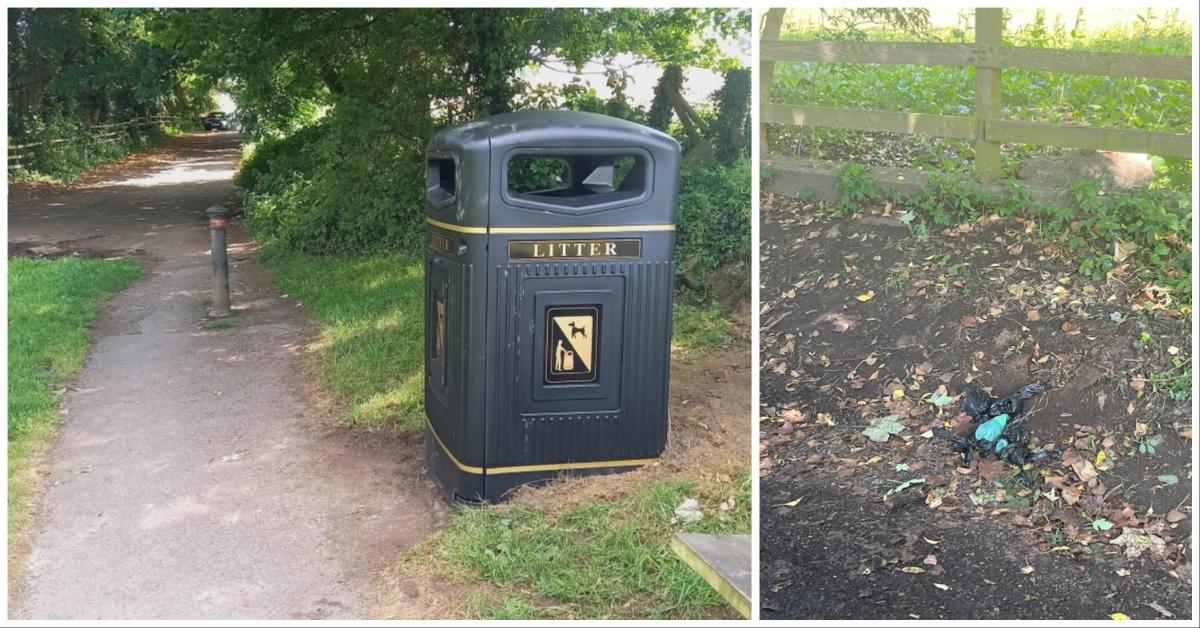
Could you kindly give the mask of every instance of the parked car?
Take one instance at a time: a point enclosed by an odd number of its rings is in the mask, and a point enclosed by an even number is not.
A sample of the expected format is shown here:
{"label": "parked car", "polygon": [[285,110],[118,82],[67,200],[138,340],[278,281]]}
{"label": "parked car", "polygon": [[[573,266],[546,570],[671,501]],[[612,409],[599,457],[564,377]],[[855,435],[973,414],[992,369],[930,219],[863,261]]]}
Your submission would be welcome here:
{"label": "parked car", "polygon": [[203,124],[206,131],[217,130],[223,131],[230,129],[229,120],[224,112],[218,111],[209,113],[203,120]]}

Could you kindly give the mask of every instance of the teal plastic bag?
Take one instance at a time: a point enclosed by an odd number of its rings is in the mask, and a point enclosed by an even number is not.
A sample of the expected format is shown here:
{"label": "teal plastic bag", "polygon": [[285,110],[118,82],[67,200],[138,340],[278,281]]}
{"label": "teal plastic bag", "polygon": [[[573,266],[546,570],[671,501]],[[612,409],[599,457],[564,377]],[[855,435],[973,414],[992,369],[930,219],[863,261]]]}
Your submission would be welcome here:
{"label": "teal plastic bag", "polygon": [[1009,414],[999,414],[980,425],[976,430],[974,438],[978,441],[996,442],[1003,433],[1009,418]]}

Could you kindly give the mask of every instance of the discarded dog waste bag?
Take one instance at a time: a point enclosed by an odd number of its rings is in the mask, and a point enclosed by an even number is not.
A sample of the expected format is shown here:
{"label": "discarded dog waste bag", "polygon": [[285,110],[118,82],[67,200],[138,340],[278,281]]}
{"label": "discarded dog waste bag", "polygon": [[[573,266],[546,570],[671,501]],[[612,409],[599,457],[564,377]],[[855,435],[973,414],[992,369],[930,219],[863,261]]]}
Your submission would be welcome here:
{"label": "discarded dog waste bag", "polygon": [[1026,464],[1061,459],[1061,452],[1055,450],[1033,449],[1029,447],[1030,438],[1024,414],[1024,402],[1047,391],[1048,385],[1034,382],[1023,387],[1017,392],[1001,399],[994,399],[984,390],[974,385],[965,391],[961,403],[963,411],[971,417],[973,426],[970,437],[959,436],[946,429],[935,430],[935,434],[949,440],[954,451],[962,456],[964,466],[970,467],[976,451],[982,456],[993,455],[1018,468],[1018,476],[1023,484],[1030,486],[1034,482],[1025,468]]}
{"label": "discarded dog waste bag", "polygon": [[631,469],[653,462],[665,447],[668,428],[668,381],[674,265],[673,254],[680,146],[666,134],[629,122],[597,114],[557,111],[530,111],[495,116],[439,131],[427,147],[427,201],[425,393],[427,420],[426,457],[433,476],[447,499],[466,502],[497,501],[515,487],[569,473],[597,473]]}

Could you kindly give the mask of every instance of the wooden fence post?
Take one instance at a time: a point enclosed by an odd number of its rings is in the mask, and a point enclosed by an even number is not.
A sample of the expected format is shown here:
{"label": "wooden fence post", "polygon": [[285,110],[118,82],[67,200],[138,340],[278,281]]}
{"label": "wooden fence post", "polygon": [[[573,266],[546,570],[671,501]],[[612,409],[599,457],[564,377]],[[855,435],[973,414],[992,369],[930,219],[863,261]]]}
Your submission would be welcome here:
{"label": "wooden fence post", "polygon": [[[998,120],[1001,115],[1001,100],[1002,94],[1001,69],[975,66],[975,107],[976,127],[975,150],[975,168],[978,179],[983,182],[992,182],[1001,176],[1001,143],[987,139],[986,127],[989,120]],[[984,57],[982,50],[984,46],[998,46],[1002,44],[1003,22],[1002,8],[975,8],[975,41],[980,50],[976,63]]]}
{"label": "wooden fence post", "polygon": [[[779,38],[786,8],[773,8],[766,11],[760,41],[777,41]],[[770,102],[769,95],[773,80],[774,61],[760,63],[759,103],[764,104]],[[766,126],[760,118],[759,124],[760,134],[760,142],[759,146],[760,154],[764,155],[769,154]]]}

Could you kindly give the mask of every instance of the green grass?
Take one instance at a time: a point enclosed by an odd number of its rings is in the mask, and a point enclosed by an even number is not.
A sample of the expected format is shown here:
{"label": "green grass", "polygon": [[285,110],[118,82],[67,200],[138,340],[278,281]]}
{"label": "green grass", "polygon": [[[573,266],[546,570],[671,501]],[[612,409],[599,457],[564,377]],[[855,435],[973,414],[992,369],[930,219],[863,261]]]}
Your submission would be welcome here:
{"label": "green grass", "polygon": [[50,260],[10,257],[8,271],[9,324],[8,355],[8,407],[9,471],[8,522],[10,533],[18,528],[27,511],[26,497],[31,487],[26,474],[30,457],[37,454],[54,433],[58,420],[59,397],[54,391],[65,384],[80,368],[90,343],[89,330],[97,317],[100,301],[132,282],[141,273],[137,262],[129,260],[94,260],[67,257]]}
{"label": "green grass", "polygon": [[421,429],[424,419],[423,333],[423,258],[407,255],[345,256],[317,256],[271,250],[263,257],[275,276],[282,291],[303,303],[320,327],[319,346],[322,354],[325,382],[336,392],[350,400],[350,409],[345,419],[350,423],[402,433],[416,433]]}
{"label": "green grass", "polygon": [[[583,618],[600,619],[620,618],[663,619],[703,618],[729,613],[724,601],[670,550],[669,541],[674,532],[747,533],[750,527],[750,477],[747,469],[727,484],[700,486],[691,481],[659,481],[642,487],[628,496],[611,501],[598,501],[553,514],[530,506],[462,509],[435,542],[412,551],[405,560],[435,565],[463,580],[489,582],[501,588],[500,596],[480,595],[472,601],[473,610],[483,619]],[[699,499],[705,516],[694,524],[671,523],[674,509],[688,496]],[[719,512],[719,504],[732,496],[737,504],[728,514]]]}
{"label": "green grass", "polygon": [[[419,433],[424,423],[423,354],[423,258],[395,253],[366,256],[317,256],[271,249],[263,257],[284,293],[293,296],[306,306],[319,326],[325,383],[351,403],[345,420],[349,423],[401,433]],[[675,306],[673,343],[680,357],[696,357],[738,342],[737,334],[720,304],[698,305],[682,303]]]}
{"label": "green grass", "polygon": [[732,322],[731,317],[719,303],[699,304],[677,303],[673,307],[673,336],[672,343],[676,350],[676,356],[688,359],[701,357],[715,350],[728,348],[744,341]]}

